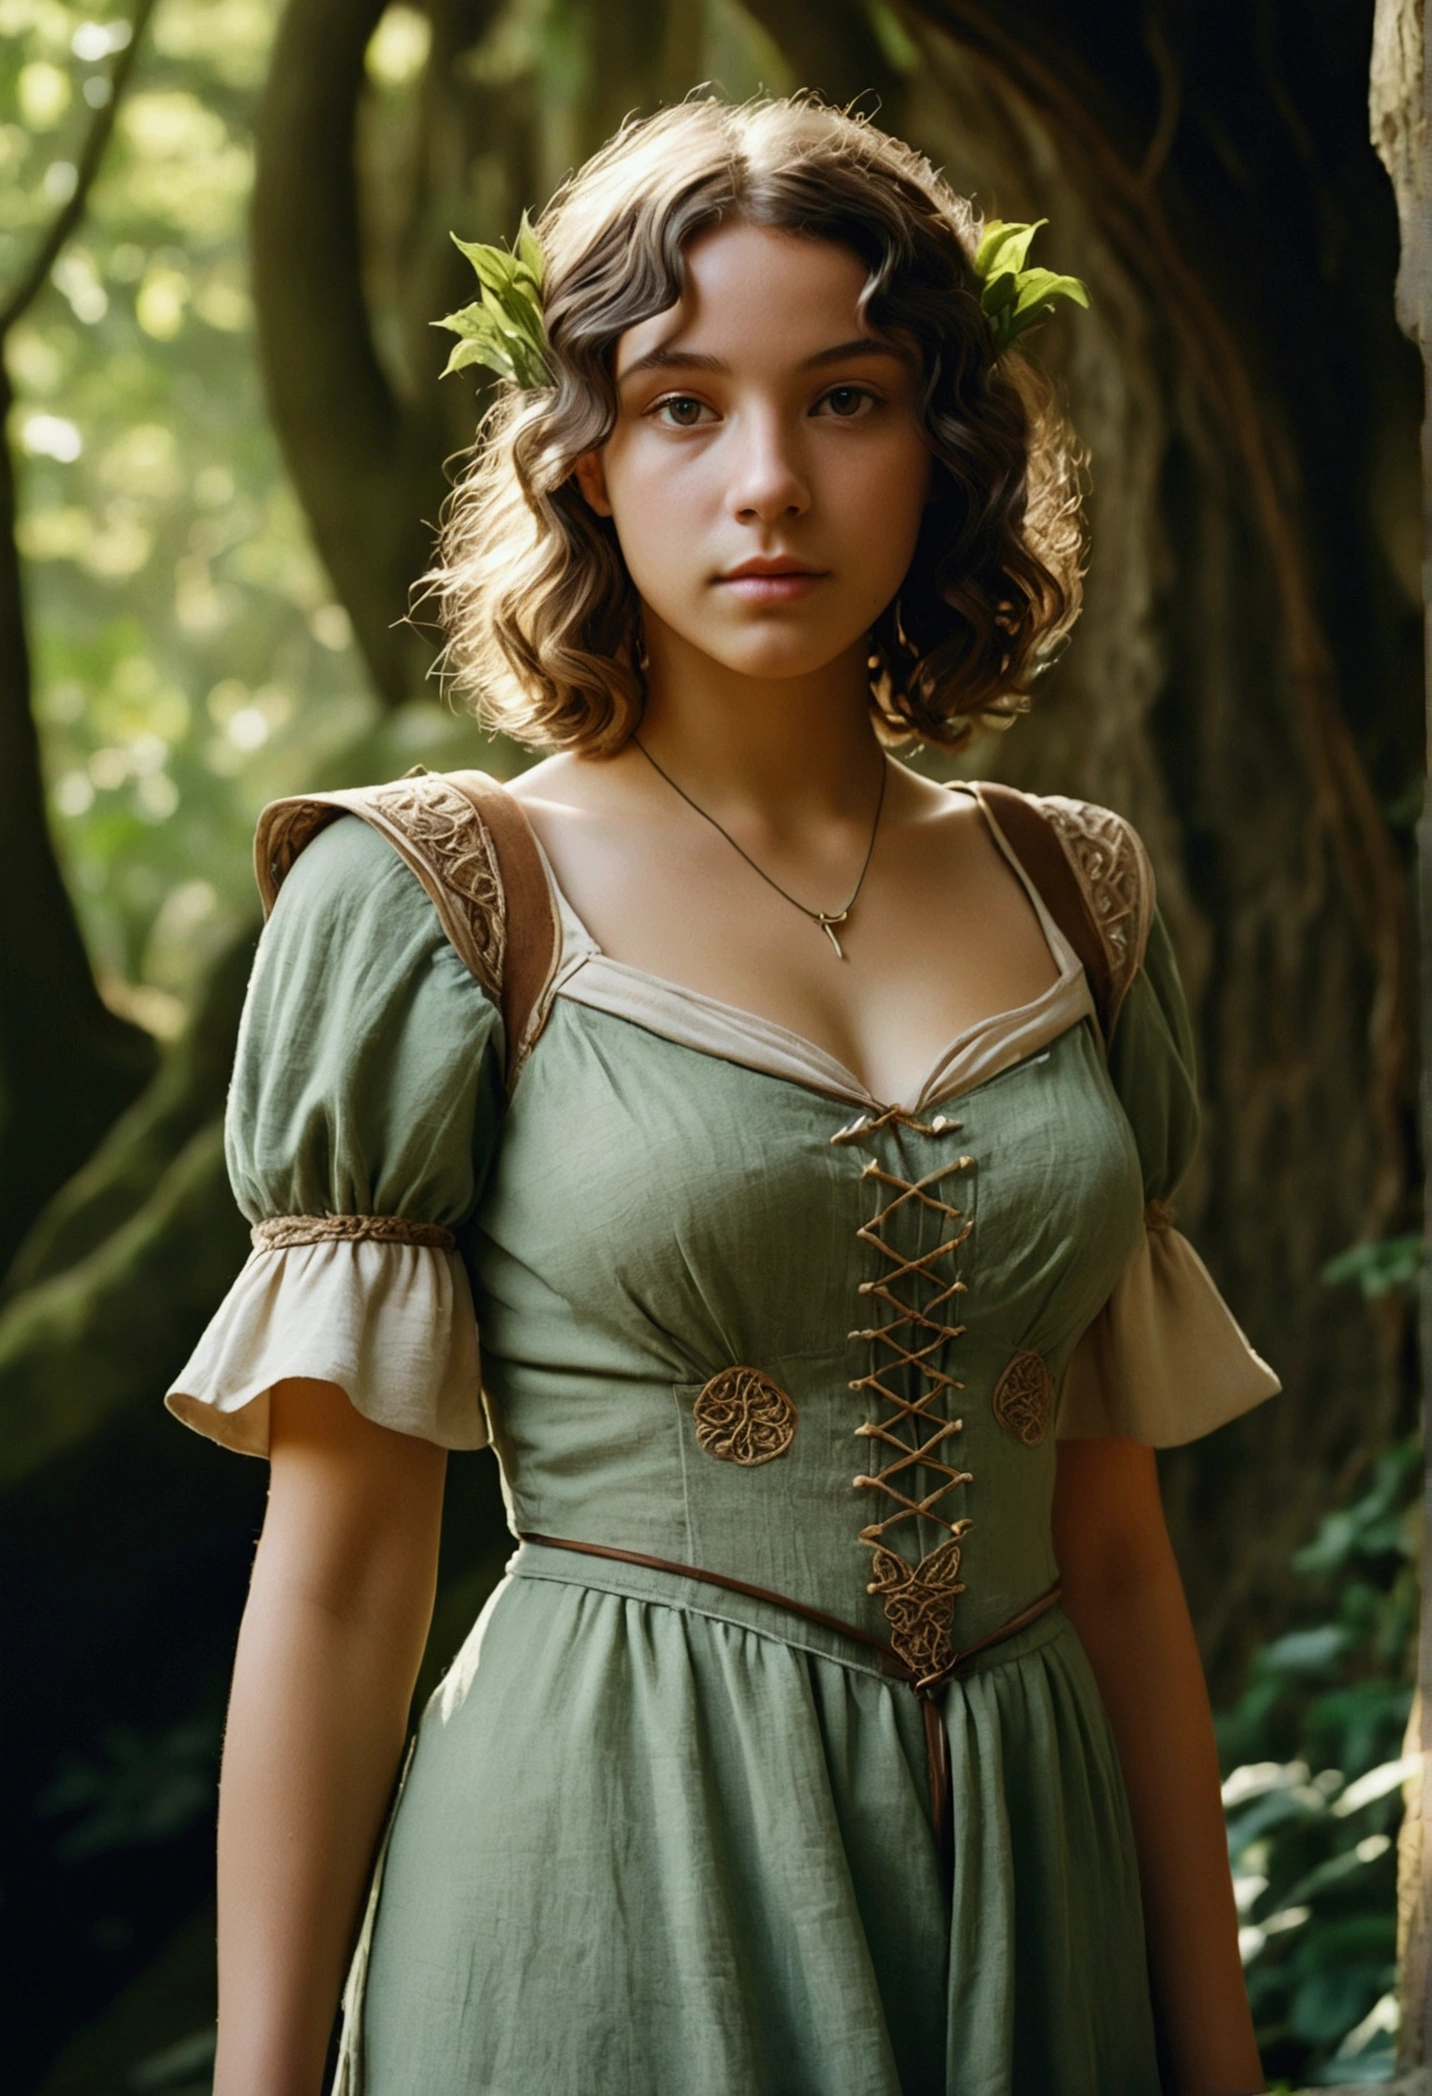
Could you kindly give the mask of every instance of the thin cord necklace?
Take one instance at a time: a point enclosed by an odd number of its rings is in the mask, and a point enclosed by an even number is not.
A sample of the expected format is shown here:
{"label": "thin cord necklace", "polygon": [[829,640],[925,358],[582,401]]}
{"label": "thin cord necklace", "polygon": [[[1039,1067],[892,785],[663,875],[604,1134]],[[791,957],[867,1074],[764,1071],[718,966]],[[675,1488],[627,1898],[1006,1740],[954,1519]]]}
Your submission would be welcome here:
{"label": "thin cord necklace", "polygon": [[846,958],[834,928],[846,922],[860,894],[872,857],[882,811],[889,766],[883,754],[879,791],[867,849],[856,883],[844,907],[837,911],[812,910],[794,897],[769,875],[719,822],[687,794],[646,748],[637,735],[633,734],[632,739],[645,758],[680,798],[717,831],[761,878],[790,904],[818,925],[825,933],[839,959]]}

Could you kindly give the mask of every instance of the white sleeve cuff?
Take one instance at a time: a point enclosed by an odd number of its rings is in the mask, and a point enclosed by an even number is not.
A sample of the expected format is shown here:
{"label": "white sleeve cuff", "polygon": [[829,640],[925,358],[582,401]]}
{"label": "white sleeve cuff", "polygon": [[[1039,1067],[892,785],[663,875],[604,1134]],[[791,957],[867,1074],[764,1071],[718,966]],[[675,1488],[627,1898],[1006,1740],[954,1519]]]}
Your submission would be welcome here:
{"label": "white sleeve cuff", "polygon": [[368,1238],[317,1242],[252,1253],[164,1402],[186,1424],[238,1452],[268,1454],[270,1393],[275,1383],[292,1377],[331,1381],[342,1388],[359,1413],[380,1425],[455,1449],[479,1448],[489,1440],[481,1401],[478,1331],[467,1274],[455,1250]]}
{"label": "white sleeve cuff", "polygon": [[1154,1447],[1177,1446],[1203,1436],[1280,1390],[1280,1380],[1252,1348],[1191,1243],[1173,1227],[1146,1227],[1111,1297],[1079,1341],[1065,1376],[1056,1431],[1064,1440],[1124,1436]]}

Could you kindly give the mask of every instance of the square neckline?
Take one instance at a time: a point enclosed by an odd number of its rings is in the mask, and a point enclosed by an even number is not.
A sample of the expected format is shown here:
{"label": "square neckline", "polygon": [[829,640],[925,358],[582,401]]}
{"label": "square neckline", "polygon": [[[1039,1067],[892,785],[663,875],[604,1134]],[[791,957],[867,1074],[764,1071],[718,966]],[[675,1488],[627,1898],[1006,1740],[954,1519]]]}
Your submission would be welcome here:
{"label": "square neckline", "polygon": [[1057,924],[975,784],[951,780],[949,790],[968,794],[1032,905],[1057,972],[1055,981],[1031,1001],[985,1016],[958,1030],[937,1052],[908,1100],[882,1101],[853,1070],[820,1043],[770,1017],[606,954],[563,889],[545,849],[533,833],[559,923],[560,949],[549,993],[628,1019],[665,1039],[880,1112],[916,1113],[988,1079],[1032,1055],[1095,1011],[1084,967]]}

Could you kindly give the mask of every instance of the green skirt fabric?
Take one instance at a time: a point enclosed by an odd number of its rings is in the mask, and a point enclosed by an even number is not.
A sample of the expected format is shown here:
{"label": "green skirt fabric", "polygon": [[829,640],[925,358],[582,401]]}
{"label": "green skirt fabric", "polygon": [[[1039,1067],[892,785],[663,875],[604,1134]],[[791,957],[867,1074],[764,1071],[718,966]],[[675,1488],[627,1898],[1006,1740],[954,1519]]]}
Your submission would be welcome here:
{"label": "green skirt fabric", "polygon": [[954,1858],[950,1890],[932,1833],[923,1721],[918,1700],[854,1643],[770,1606],[667,1575],[525,1545],[424,1717],[350,1985],[343,2096],[892,2096],[1158,2096],[1139,1898],[1124,1791],[1102,1706],[1076,1633],[1058,1610],[977,1659],[942,1699],[952,1767]]}

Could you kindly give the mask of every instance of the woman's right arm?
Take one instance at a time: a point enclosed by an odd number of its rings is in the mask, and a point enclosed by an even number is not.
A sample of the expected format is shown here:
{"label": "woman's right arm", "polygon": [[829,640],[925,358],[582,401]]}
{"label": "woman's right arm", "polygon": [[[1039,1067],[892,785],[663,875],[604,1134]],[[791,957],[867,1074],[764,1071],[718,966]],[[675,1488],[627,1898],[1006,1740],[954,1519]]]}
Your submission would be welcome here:
{"label": "woman's right arm", "polygon": [[390,1799],[433,1605],[445,1463],[444,1448],[365,1420],[334,1383],[293,1380],[272,1391],[269,1502],[239,1639],[223,1756],[219,1818],[219,2034],[213,2096],[318,2096],[332,2025],[378,1838]]}

